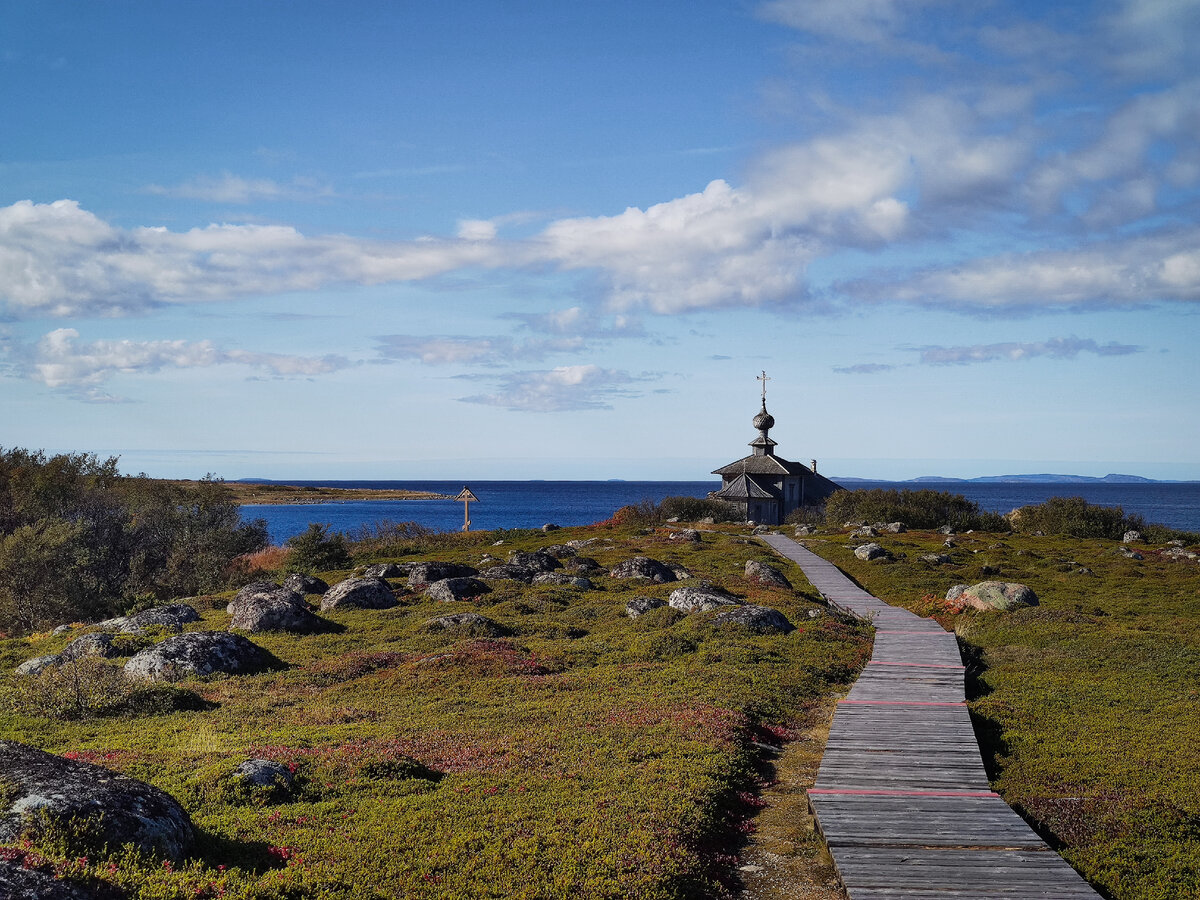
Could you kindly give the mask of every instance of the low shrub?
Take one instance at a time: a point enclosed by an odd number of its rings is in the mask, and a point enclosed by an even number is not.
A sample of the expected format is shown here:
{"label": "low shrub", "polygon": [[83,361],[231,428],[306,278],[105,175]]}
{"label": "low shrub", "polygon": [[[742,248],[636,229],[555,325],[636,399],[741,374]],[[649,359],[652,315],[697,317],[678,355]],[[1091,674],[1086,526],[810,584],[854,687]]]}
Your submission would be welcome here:
{"label": "low shrub", "polygon": [[1038,531],[1048,534],[1067,535],[1078,538],[1100,538],[1121,540],[1127,530],[1143,530],[1146,524],[1141,516],[1134,514],[1126,515],[1121,507],[1108,507],[1090,504],[1081,497],[1052,497],[1041,504],[1024,506],[1014,511],[1009,518],[1012,525],[1016,530],[1027,533]]}
{"label": "low shrub", "polygon": [[71,720],[85,719],[118,713],[123,709],[135,685],[125,677],[121,670],[99,659],[85,657],[47,668],[33,676],[15,677],[6,690],[6,703],[14,713],[54,719]]}
{"label": "low shrub", "polygon": [[291,570],[310,574],[318,572],[349,568],[352,563],[346,544],[345,536],[339,532],[329,533],[329,524],[311,523],[306,531],[285,541],[288,548],[287,565]]}
{"label": "low shrub", "polygon": [[863,490],[838,490],[827,499],[825,510],[825,521],[831,525],[839,525],[848,521],[873,523],[901,521],[910,528],[931,529],[948,525],[957,530],[1007,531],[1011,528],[1002,515],[981,510],[977,503],[961,495],[931,490],[877,489]]}

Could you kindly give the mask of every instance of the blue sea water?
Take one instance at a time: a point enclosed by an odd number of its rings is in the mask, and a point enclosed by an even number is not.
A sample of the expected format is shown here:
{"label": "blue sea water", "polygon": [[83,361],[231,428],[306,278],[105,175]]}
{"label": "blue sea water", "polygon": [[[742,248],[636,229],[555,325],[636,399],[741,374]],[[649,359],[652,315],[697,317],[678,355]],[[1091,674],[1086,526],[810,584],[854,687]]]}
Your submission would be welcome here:
{"label": "blue sea water", "polygon": [[[483,481],[469,484],[481,502],[471,504],[472,529],[533,528],[549,522],[563,526],[589,524],[608,519],[620,506],[671,496],[703,496],[720,486],[718,481]],[[1137,513],[1149,522],[1200,532],[1200,482],[1117,484],[1059,484],[928,482],[919,483],[851,482],[851,489],[886,488],[942,490],[964,495],[986,510],[1005,513],[1019,506],[1040,503],[1053,496],[1080,496],[1092,504],[1122,507],[1126,513]],[[328,525],[335,531],[348,531],[383,520],[414,521],[438,531],[458,530],[462,526],[463,504],[444,500],[372,501],[368,500],[298,505],[248,505],[241,508],[244,519],[266,519],[273,543],[279,543],[305,530],[312,521]],[[350,488],[402,488],[454,495],[464,486],[460,481],[302,481],[295,484]]]}

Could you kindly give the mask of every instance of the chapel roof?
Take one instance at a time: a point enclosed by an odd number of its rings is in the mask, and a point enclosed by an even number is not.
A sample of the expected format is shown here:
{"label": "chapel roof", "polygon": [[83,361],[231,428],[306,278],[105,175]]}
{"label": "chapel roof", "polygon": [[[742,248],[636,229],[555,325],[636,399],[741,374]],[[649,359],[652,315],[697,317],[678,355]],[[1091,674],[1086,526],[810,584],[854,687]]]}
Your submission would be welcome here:
{"label": "chapel roof", "polygon": [[762,499],[777,499],[775,494],[759,485],[753,478],[743,473],[720,490],[711,494],[712,499],[733,500]]}

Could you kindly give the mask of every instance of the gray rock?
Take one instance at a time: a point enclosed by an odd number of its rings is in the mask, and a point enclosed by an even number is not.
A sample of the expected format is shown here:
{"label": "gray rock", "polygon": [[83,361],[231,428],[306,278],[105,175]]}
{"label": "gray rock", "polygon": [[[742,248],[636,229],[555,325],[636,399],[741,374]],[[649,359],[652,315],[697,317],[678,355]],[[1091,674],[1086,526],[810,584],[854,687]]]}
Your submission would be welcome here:
{"label": "gray rock", "polygon": [[713,624],[739,626],[758,634],[779,633],[787,634],[795,630],[795,626],[779,612],[771,608],[755,605],[744,605],[722,611],[713,618]]}
{"label": "gray rock", "polygon": [[879,536],[879,532],[872,526],[867,526],[856,529],[850,535],[851,538],[870,538]]}
{"label": "gray rock", "polygon": [[510,630],[491,619],[477,613],[467,612],[433,618],[426,621],[425,626],[432,631],[443,631],[460,632],[476,637],[499,637],[509,634]]}
{"label": "gray rock", "polygon": [[269,586],[261,586],[253,591],[241,590],[227,609],[232,615],[230,629],[252,632],[277,631],[306,634],[322,631],[326,624],[308,608],[301,595],[287,588],[268,583]]}
{"label": "gray rock", "polygon": [[723,606],[741,605],[742,601],[722,590],[713,586],[685,586],[672,591],[667,605],[688,613],[714,610]]}
{"label": "gray rock", "polygon": [[1122,545],[1119,549],[1120,554],[1126,558],[1136,560],[1144,560],[1144,555],[1130,548]]}
{"label": "gray rock", "polygon": [[498,580],[512,580],[525,583],[532,583],[533,574],[529,570],[516,566],[502,564],[482,570],[478,577],[487,581]]}
{"label": "gray rock", "polygon": [[953,549],[958,546],[956,542],[952,539],[948,539],[943,543],[943,547],[947,549]]}
{"label": "gray rock", "polygon": [[241,635],[218,632],[191,632],[171,637],[153,647],[140,651],[125,664],[124,671],[128,676],[149,680],[178,681],[193,677],[203,677],[218,673],[234,675],[254,673],[263,669],[268,661],[265,651]]}
{"label": "gray rock", "polygon": [[561,568],[562,564],[551,554],[542,550],[531,552],[521,552],[515,551],[509,554],[506,564],[527,571],[531,576]]}
{"label": "gray rock", "polygon": [[158,852],[178,861],[186,854],[195,839],[193,826],[186,812],[171,796],[155,787],[89,763],[70,760],[16,742],[0,740],[0,780],[6,787],[0,798],[0,842],[10,843],[19,840],[25,827],[37,827],[41,820],[68,827],[72,820],[85,821],[97,828],[103,841],[114,847],[130,842],[148,853]]}
{"label": "gray rock", "polygon": [[638,556],[621,562],[610,571],[610,577],[620,579],[636,578],[649,580],[658,583],[667,583],[675,581],[676,577],[673,571],[661,562],[642,556]]}
{"label": "gray rock", "polygon": [[943,565],[953,563],[952,557],[945,554],[930,553],[921,556],[919,560],[934,565]]}
{"label": "gray rock", "polygon": [[439,580],[428,585],[426,591],[428,598],[439,602],[452,602],[465,600],[488,593],[492,590],[485,582],[473,577],[453,577]]}
{"label": "gray rock", "polygon": [[593,558],[582,556],[578,556],[568,560],[565,567],[569,570],[581,573],[599,573],[604,571],[601,565]]}
{"label": "gray rock", "polygon": [[967,607],[980,610],[1008,610],[1023,606],[1038,605],[1038,599],[1033,590],[1023,584],[995,581],[986,581],[973,585],[956,585],[950,588],[946,596],[947,601],[963,603]]}
{"label": "gray rock", "polygon": [[58,879],[52,869],[25,868],[15,860],[0,859],[0,899],[5,900],[115,900],[119,895],[110,892],[98,893],[65,879]]}
{"label": "gray rock", "polygon": [[745,576],[751,581],[764,586],[792,589],[791,583],[781,571],[770,565],[754,560],[747,560],[744,569]]}
{"label": "gray rock", "polygon": [[817,534],[817,527],[810,525],[798,525],[795,530],[795,536],[801,537],[802,536],[809,536]]}
{"label": "gray rock", "polygon": [[349,578],[333,586],[323,595],[320,607],[322,611],[339,608],[385,609],[396,606],[397,602],[390,586],[384,580],[375,578]]}
{"label": "gray rock", "polygon": [[254,758],[240,763],[233,776],[259,788],[270,788],[280,792],[285,792],[291,789],[294,781],[294,774],[287,766],[275,761],[259,758]]}
{"label": "gray rock", "polygon": [[368,577],[386,579],[408,577],[414,564],[378,563],[368,566],[362,574],[362,577]]}
{"label": "gray rock", "polygon": [[636,597],[631,599],[626,603],[625,612],[629,618],[634,619],[654,609],[662,608],[668,605],[665,601],[659,598],[643,597]]}
{"label": "gray rock", "polygon": [[471,566],[449,562],[421,562],[413,565],[409,571],[408,578],[409,587],[415,589],[422,589],[425,585],[445,578],[468,577],[477,575],[478,571]]}
{"label": "gray rock", "polygon": [[74,626],[70,624],[63,624],[54,628],[51,633],[54,636],[60,636],[73,630]]}
{"label": "gray rock", "polygon": [[550,584],[564,586],[582,590],[590,590],[594,588],[593,584],[587,577],[558,573],[542,573],[533,578],[533,584]]}
{"label": "gray rock", "polygon": [[857,547],[854,551],[855,555],[858,559],[868,561],[881,560],[889,558],[890,554],[887,550],[877,543],[872,542]]}
{"label": "gray rock", "polygon": [[666,524],[677,524],[681,519],[677,516],[672,516],[666,520]]}
{"label": "gray rock", "polygon": [[97,627],[106,631],[126,633],[139,633],[151,627],[160,627],[178,632],[182,631],[183,625],[201,620],[198,612],[188,604],[172,604],[148,609],[129,616],[113,618],[98,623]]}
{"label": "gray rock", "polygon": [[540,552],[548,554],[559,559],[568,559],[577,556],[577,549],[567,544],[556,544],[541,548]]}
{"label": "gray rock", "polygon": [[323,580],[314,576],[301,573],[291,573],[284,580],[281,586],[302,596],[309,594],[323,594],[329,590],[329,585]]}
{"label": "gray rock", "polygon": [[549,532],[559,530],[560,526],[556,524],[551,523],[547,523],[542,526],[542,532]]}
{"label": "gray rock", "polygon": [[1126,544],[1137,541],[1143,541],[1144,539],[1142,533],[1137,530],[1128,530],[1123,534],[1122,543]]}
{"label": "gray rock", "polygon": [[111,658],[120,655],[118,648],[113,647],[114,638],[112,634],[100,632],[84,635],[67,644],[59,654],[63,661],[81,659],[86,657]]}
{"label": "gray rock", "polygon": [[756,535],[768,534],[775,533],[773,528],[770,526],[765,524],[755,525],[752,533]]}
{"label": "gray rock", "polygon": [[878,526],[881,531],[884,532],[893,534],[906,533],[907,529],[905,524],[902,522],[894,522],[890,523],[885,523]]}
{"label": "gray rock", "polygon": [[578,551],[593,546],[599,542],[599,538],[589,538],[587,539],[577,539],[565,542],[567,546]]}
{"label": "gray rock", "polygon": [[692,578],[691,572],[684,566],[674,563],[669,563],[667,566],[675,576],[676,580],[679,581],[686,580]]}
{"label": "gray rock", "polygon": [[62,664],[65,660],[58,654],[51,654],[33,658],[17,666],[14,672],[19,675],[31,676],[39,674],[49,668]]}
{"label": "gray rock", "polygon": [[701,542],[701,533],[694,529],[679,529],[673,530],[669,533],[669,540],[676,541]]}
{"label": "gray rock", "polygon": [[711,516],[705,516],[698,520],[697,524],[706,525],[711,525],[715,524],[715,519]]}
{"label": "gray rock", "polygon": [[949,525],[945,525],[938,529],[938,533],[945,535],[952,535],[956,534],[955,529]]}
{"label": "gray rock", "polygon": [[1182,548],[1185,546],[1185,542],[1180,539],[1174,539],[1167,542],[1167,545],[1173,547]]}

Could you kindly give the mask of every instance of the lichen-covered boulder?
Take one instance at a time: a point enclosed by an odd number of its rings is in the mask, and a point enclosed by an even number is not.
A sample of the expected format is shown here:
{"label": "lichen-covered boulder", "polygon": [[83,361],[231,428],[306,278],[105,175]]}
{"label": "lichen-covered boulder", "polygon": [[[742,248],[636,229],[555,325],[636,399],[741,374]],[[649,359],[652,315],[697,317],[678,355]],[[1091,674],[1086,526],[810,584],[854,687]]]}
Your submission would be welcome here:
{"label": "lichen-covered boulder", "polygon": [[779,633],[787,634],[795,630],[795,626],[781,613],[771,608],[757,605],[747,604],[723,610],[713,618],[713,624],[741,627],[758,634]]}
{"label": "lichen-covered boulder", "polygon": [[577,550],[573,547],[567,544],[556,544],[541,548],[540,552],[548,554],[558,559],[567,559],[577,556]]}
{"label": "lichen-covered boulder", "polygon": [[952,557],[944,554],[931,553],[920,556],[921,561],[934,565],[940,565],[951,564],[953,561]]}
{"label": "lichen-covered boulder", "polygon": [[523,552],[515,551],[509,554],[507,561],[507,565],[516,567],[525,570],[530,573],[531,577],[540,573],[546,573],[562,567],[558,559],[542,550],[531,552]]}
{"label": "lichen-covered boulder", "polygon": [[610,577],[621,579],[635,578],[644,579],[658,583],[668,583],[676,580],[675,574],[669,567],[658,561],[644,556],[637,556],[620,563],[609,572]]}
{"label": "lichen-covered boulder", "polygon": [[583,574],[603,572],[603,568],[594,558],[583,556],[577,556],[568,560],[566,564],[567,569]]}
{"label": "lichen-covered boulder", "polygon": [[747,560],[744,569],[744,573],[747,579],[757,584],[768,587],[775,587],[791,589],[792,585],[783,573],[774,567],[756,560]]}
{"label": "lichen-covered boulder", "polygon": [[534,575],[529,570],[516,566],[501,564],[484,569],[479,573],[478,577],[485,580],[512,580],[530,584]]}
{"label": "lichen-covered boulder", "polygon": [[320,605],[322,611],[340,608],[384,609],[396,606],[397,602],[392,590],[386,581],[378,578],[349,578],[331,587],[323,596]]}
{"label": "lichen-covered boulder", "polygon": [[192,677],[203,677],[215,674],[248,674],[261,671],[269,660],[266,652],[243,636],[221,632],[193,632],[173,636],[154,646],[141,651],[125,663],[124,670],[128,676],[149,680],[177,681]]}
{"label": "lichen-covered boulder", "polygon": [[64,661],[59,654],[51,654],[33,658],[17,666],[14,671],[19,675],[31,676],[36,675],[51,667],[59,665]]}
{"label": "lichen-covered boulder", "polygon": [[816,535],[818,530],[815,526],[805,524],[796,527],[795,532],[795,536],[799,537],[806,536]]}
{"label": "lichen-covered boulder", "polygon": [[291,573],[284,580],[281,586],[302,596],[309,594],[323,594],[329,590],[329,585],[323,580],[314,576],[302,573]]}
{"label": "lichen-covered boulder", "polygon": [[625,608],[625,613],[629,618],[634,619],[653,610],[667,606],[667,602],[659,598],[643,597],[635,597],[627,602]]}
{"label": "lichen-covered boulder", "polygon": [[872,542],[857,547],[854,552],[856,557],[861,560],[868,561],[881,560],[889,558],[890,554],[887,550],[877,543]]}
{"label": "lichen-covered boulder", "polygon": [[668,567],[674,575],[676,580],[679,581],[690,579],[692,576],[691,572],[684,566],[674,563],[668,563]]}
{"label": "lichen-covered boulder", "polygon": [[536,585],[547,584],[558,585],[583,590],[590,590],[594,588],[593,583],[587,578],[582,576],[559,573],[542,573],[534,577],[532,583]]}
{"label": "lichen-covered boulder", "polygon": [[981,610],[1008,610],[1023,606],[1038,605],[1039,601],[1034,591],[1026,585],[1017,583],[994,581],[987,581],[972,585],[956,585],[950,588],[946,596],[947,601],[958,603],[966,607]]}
{"label": "lichen-covered boulder", "polygon": [[439,602],[452,602],[465,600],[491,592],[491,588],[482,580],[471,577],[457,577],[438,580],[428,585],[426,591],[428,598]]}
{"label": "lichen-covered boulder", "polygon": [[425,626],[429,631],[444,631],[464,634],[473,637],[500,637],[509,634],[510,630],[491,619],[478,613],[468,612],[432,618],[426,621]]}
{"label": "lichen-covered boulder", "polygon": [[253,787],[270,789],[279,793],[287,792],[294,784],[294,773],[285,765],[276,761],[259,758],[254,758],[241,762],[233,774],[234,779],[239,779]]}
{"label": "lichen-covered boulder", "polygon": [[59,654],[60,658],[64,661],[80,659],[87,657],[110,658],[121,655],[119,646],[114,646],[114,637],[111,633],[98,632],[84,635],[68,643]]}
{"label": "lichen-covered boulder", "polygon": [[244,594],[240,592],[229,608],[232,615],[230,629],[252,632],[271,631],[281,631],[303,634],[313,633],[324,629],[325,623],[308,608],[301,595],[285,587],[272,585],[268,588]]}
{"label": "lichen-covered boulder", "polygon": [[178,632],[188,623],[200,621],[199,613],[191,606],[186,604],[171,604],[142,611],[129,616],[114,618],[100,622],[97,626],[100,630],[127,633],[139,633],[151,627],[160,627]]}
{"label": "lichen-covered boulder", "polygon": [[854,530],[849,537],[856,538],[865,538],[878,537],[879,533],[874,526],[865,526]]}
{"label": "lichen-covered boulder", "polygon": [[109,891],[99,893],[83,886],[58,877],[52,868],[26,868],[16,859],[10,860],[0,856],[0,897],[4,900],[115,900],[119,895]]}
{"label": "lichen-covered boulder", "polygon": [[1122,538],[1122,543],[1126,544],[1137,541],[1139,542],[1144,540],[1142,533],[1140,531],[1131,529],[1125,532]]}
{"label": "lichen-covered boulder", "polygon": [[878,526],[881,531],[894,534],[905,533],[907,532],[907,528],[904,522],[892,522],[890,523],[884,523]]}
{"label": "lichen-covered boulder", "polygon": [[671,541],[683,541],[696,543],[701,542],[701,534],[698,530],[692,529],[679,529],[670,531],[668,536]]}
{"label": "lichen-covered boulder", "polygon": [[377,563],[367,567],[363,573],[363,577],[384,578],[382,579],[408,577],[410,571],[415,565],[411,563],[406,564],[388,563]]}
{"label": "lichen-covered boulder", "polygon": [[468,577],[475,576],[479,573],[475,568],[463,564],[448,562],[420,562],[412,565],[408,573],[408,579],[409,587],[415,590],[423,589],[425,585],[447,578]]}
{"label": "lichen-covered boulder", "polygon": [[74,828],[83,823],[97,830],[100,839],[114,848],[129,842],[144,850],[178,860],[185,855],[196,837],[188,814],[170,795],[150,785],[92,764],[66,759],[14,741],[0,740],[0,781],[6,788],[0,796],[0,842],[16,843],[26,828],[37,829],[43,822],[65,826],[75,820]]}
{"label": "lichen-covered boulder", "polygon": [[668,605],[687,613],[709,611],[724,606],[742,605],[742,601],[728,593],[714,586],[699,585],[682,587],[673,591],[669,598]]}

